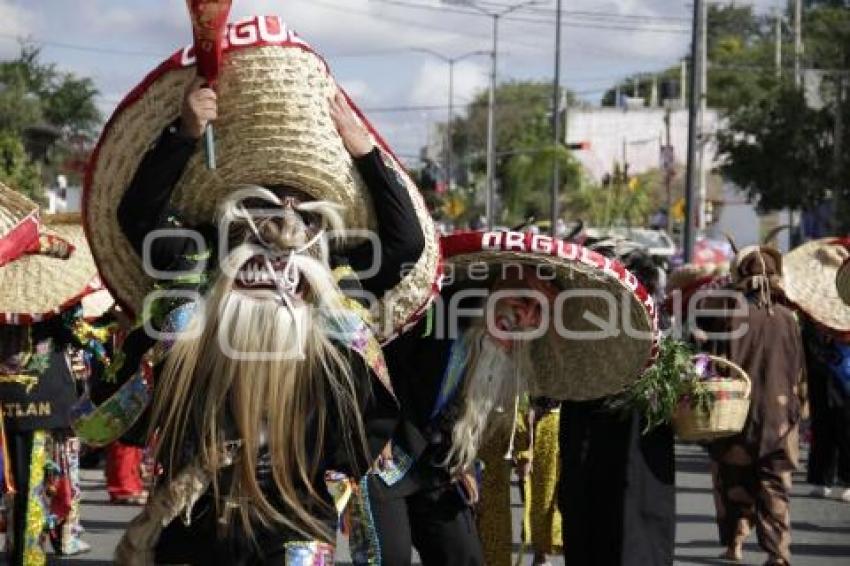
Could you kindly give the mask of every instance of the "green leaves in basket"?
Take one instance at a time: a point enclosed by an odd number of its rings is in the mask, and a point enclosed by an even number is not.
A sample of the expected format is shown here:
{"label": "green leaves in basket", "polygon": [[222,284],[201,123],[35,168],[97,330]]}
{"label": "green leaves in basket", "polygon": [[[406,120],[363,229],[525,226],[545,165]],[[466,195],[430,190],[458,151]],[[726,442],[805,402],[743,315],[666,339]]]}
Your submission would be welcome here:
{"label": "green leaves in basket", "polygon": [[710,403],[710,395],[701,384],[698,371],[693,361],[693,352],[687,344],[676,340],[666,338],[661,341],[658,356],[654,364],[645,371],[625,392],[609,403],[611,409],[627,411],[636,410],[643,416],[646,423],[643,432],[645,433],[662,424],[671,422],[678,405],[683,402],[689,402],[693,408],[706,409]]}

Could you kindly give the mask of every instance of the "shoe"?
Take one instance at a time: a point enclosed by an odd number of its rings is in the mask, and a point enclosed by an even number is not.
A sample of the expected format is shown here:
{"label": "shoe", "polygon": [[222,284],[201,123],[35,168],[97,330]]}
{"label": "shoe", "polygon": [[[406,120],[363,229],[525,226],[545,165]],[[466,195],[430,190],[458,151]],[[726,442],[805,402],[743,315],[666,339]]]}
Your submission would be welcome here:
{"label": "shoe", "polygon": [[809,494],[813,497],[824,498],[829,498],[832,493],[832,488],[825,486],[815,486],[813,490]]}
{"label": "shoe", "polygon": [[731,562],[741,562],[743,559],[743,546],[733,546],[728,546],[724,552],[719,555],[719,559]]}
{"label": "shoe", "polygon": [[136,494],[116,496],[111,496],[109,501],[113,504],[122,505],[145,505],[149,495],[147,491],[142,491]]}
{"label": "shoe", "polygon": [[841,490],[836,490],[835,497],[838,500],[846,503],[850,503],[850,488],[845,488]]}
{"label": "shoe", "polygon": [[75,537],[62,549],[61,556],[74,556],[86,553],[91,550],[91,545],[88,543],[80,539]]}

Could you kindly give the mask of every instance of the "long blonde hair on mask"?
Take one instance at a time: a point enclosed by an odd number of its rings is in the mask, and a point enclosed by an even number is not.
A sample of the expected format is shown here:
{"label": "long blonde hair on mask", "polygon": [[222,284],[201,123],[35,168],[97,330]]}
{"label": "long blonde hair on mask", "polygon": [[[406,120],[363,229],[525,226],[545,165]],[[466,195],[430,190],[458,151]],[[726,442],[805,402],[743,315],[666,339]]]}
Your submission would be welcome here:
{"label": "long blonde hair on mask", "polygon": [[[256,246],[240,245],[225,259],[203,306],[199,308],[184,338],[178,339],[165,360],[153,406],[152,427],[160,432],[157,460],[165,463],[170,475],[179,471],[181,449],[187,439],[194,439],[197,449],[191,461],[210,473],[219,515],[235,502],[241,527],[253,537],[253,524],[282,524],[309,537],[332,542],[335,537],[310,509],[331,510],[313,484],[320,469],[330,410],[337,414],[339,431],[355,431],[355,435],[342,434],[340,440],[353,461],[363,460],[367,449],[353,376],[348,361],[328,338],[328,318],[341,311],[340,294],[327,265],[304,253],[289,256],[306,284],[306,295],[290,309],[274,291],[246,291],[234,288],[235,274],[256,252]],[[274,505],[257,481],[257,454],[264,443],[268,449],[273,482],[283,507]],[[215,472],[227,464],[224,443],[234,437],[241,442],[232,470],[232,480],[224,493]],[[230,356],[222,344],[242,353],[269,353],[257,356]]]}

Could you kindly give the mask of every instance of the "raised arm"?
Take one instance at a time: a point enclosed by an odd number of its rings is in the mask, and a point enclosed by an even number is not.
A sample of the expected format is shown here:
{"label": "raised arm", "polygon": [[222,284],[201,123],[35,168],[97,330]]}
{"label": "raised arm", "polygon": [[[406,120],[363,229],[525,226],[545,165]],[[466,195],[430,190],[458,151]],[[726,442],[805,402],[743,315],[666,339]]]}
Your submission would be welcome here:
{"label": "raised arm", "polygon": [[[143,158],[119,205],[117,214],[120,227],[137,253],[142,254],[144,239],[150,232],[165,225],[171,194],[187,163],[197,147],[197,142],[209,121],[215,119],[217,111],[215,94],[210,88],[205,88],[199,79],[190,84],[185,93],[180,118],[165,129],[158,140]],[[166,247],[175,249],[159,250],[163,256],[180,252],[181,243],[169,240]]]}
{"label": "raised arm", "polygon": [[[386,164],[380,149],[373,144],[366,129],[357,119],[344,97],[339,93],[331,102],[331,113],[346,148],[353,157],[359,172],[370,192],[374,205],[380,249],[377,274],[361,281],[364,288],[377,295],[381,295],[400,281],[405,265],[415,263],[420,257],[425,245],[424,236],[409,193],[399,174]],[[352,267],[359,272],[372,267],[373,255],[372,242],[357,247],[347,254]]]}

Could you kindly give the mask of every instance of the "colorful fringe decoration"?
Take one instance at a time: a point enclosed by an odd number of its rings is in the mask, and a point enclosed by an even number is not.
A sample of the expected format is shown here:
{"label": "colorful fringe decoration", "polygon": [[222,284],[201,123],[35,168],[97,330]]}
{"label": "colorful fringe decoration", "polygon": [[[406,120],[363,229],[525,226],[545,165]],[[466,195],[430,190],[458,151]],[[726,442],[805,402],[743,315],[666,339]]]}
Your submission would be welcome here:
{"label": "colorful fringe decoration", "polygon": [[152,398],[152,392],[144,376],[144,371],[140,370],[106,401],[97,406],[87,396],[72,407],[71,415],[72,427],[77,435],[89,445],[97,447],[105,446],[118,439],[132,427],[147,407]]}
{"label": "colorful fringe decoration", "polygon": [[41,566],[46,564],[46,556],[41,546],[42,536],[44,532],[47,520],[47,515],[44,480],[47,461],[47,454],[46,445],[48,438],[47,432],[42,430],[33,431],[32,450],[30,460],[29,490],[27,494],[27,503],[25,516],[23,565],[28,566]]}
{"label": "colorful fringe decoration", "polygon": [[380,540],[371,510],[368,485],[369,475],[365,475],[356,485],[348,507],[349,547],[352,563],[358,566],[381,566]]}
{"label": "colorful fringe decoration", "polygon": [[295,541],[285,543],[286,554],[285,555],[285,566],[333,566],[334,562],[334,548],[331,544],[315,541]]}
{"label": "colorful fringe decoration", "polygon": [[392,444],[392,466],[386,469],[380,469],[375,474],[389,487],[391,487],[403,479],[415,463],[415,459],[409,455],[396,444]]}

